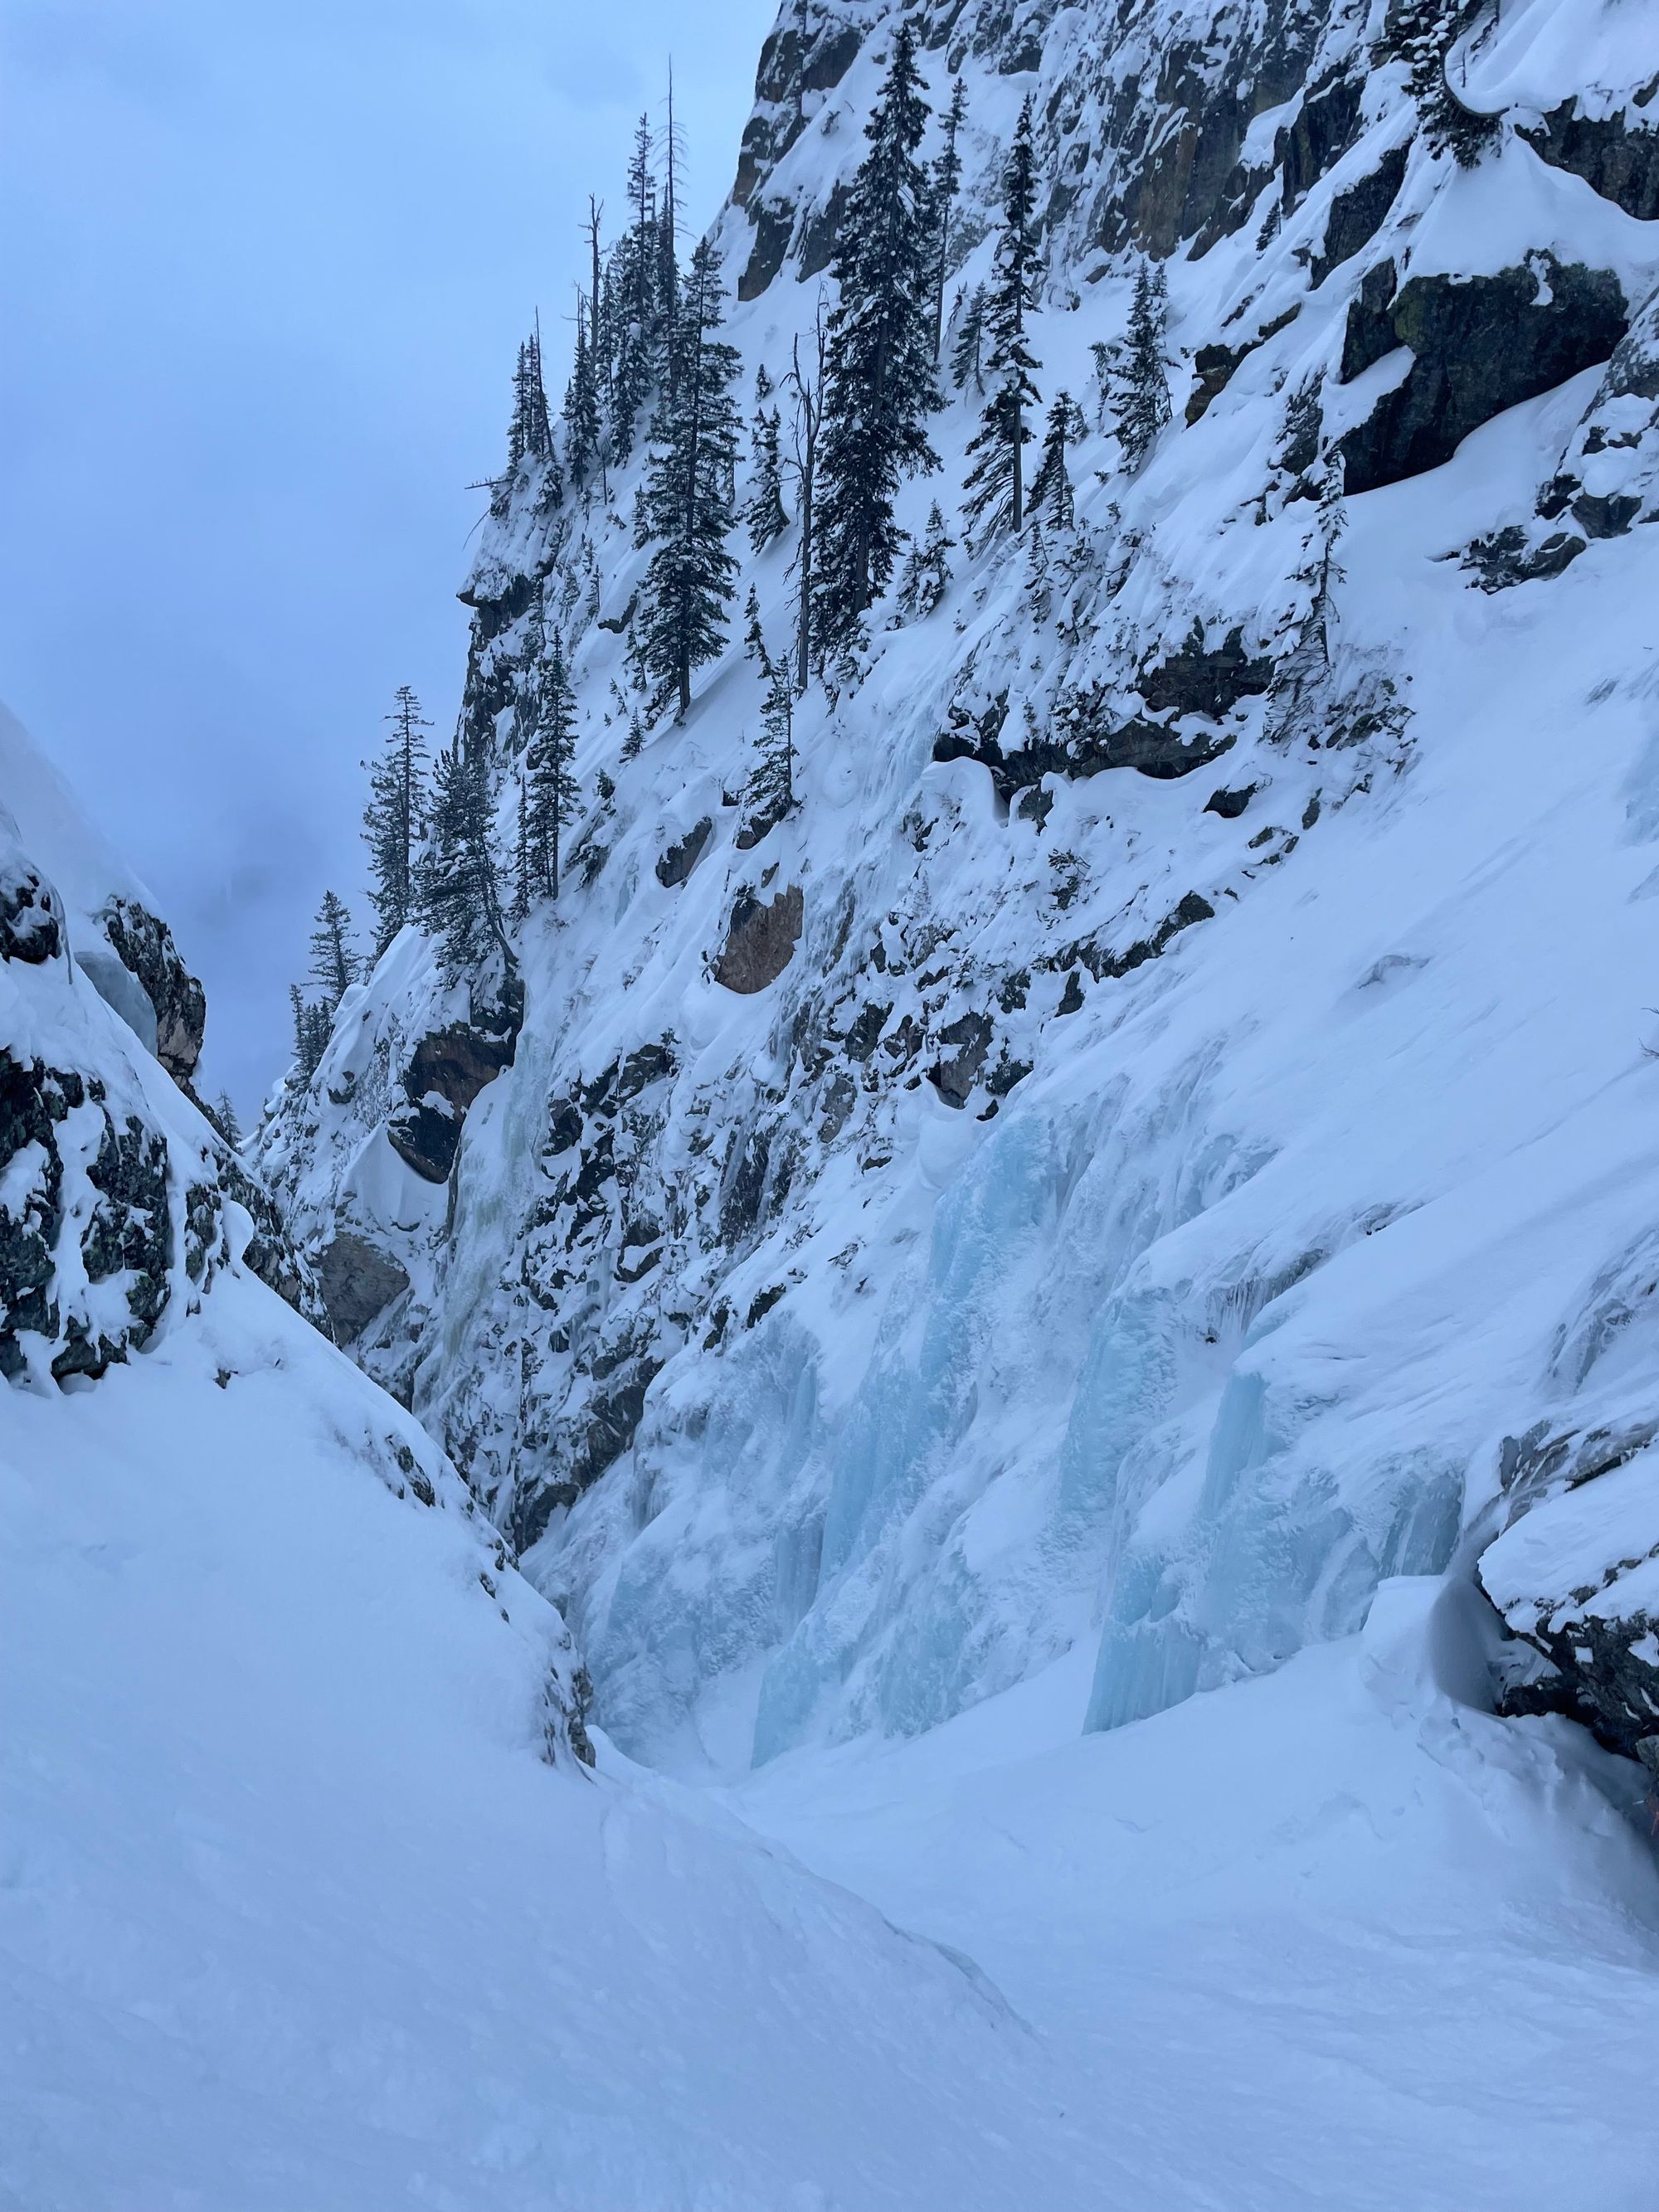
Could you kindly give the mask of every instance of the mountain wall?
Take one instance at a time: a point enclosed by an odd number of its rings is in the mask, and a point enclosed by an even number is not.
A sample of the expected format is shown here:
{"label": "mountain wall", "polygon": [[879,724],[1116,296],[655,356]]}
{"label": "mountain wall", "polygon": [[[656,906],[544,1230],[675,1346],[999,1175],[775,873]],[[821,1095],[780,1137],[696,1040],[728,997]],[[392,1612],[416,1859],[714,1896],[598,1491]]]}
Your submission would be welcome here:
{"label": "mountain wall", "polygon": [[[1659,514],[1659,27],[1629,0],[1529,0],[1450,18],[1431,94],[1374,54],[1378,4],[971,1],[916,7],[936,116],[957,74],[969,94],[951,320],[991,266],[1000,166],[1021,100],[1032,98],[1044,185],[1046,289],[1031,336],[1045,402],[1064,387],[1082,404],[1075,524],[952,554],[949,589],[922,619],[882,604],[856,664],[798,702],[799,805],[753,842],[739,836],[763,695],[736,634],[683,720],[641,724],[628,650],[647,554],[634,540],[637,460],[585,502],[525,466],[489,521],[465,596],[476,609],[465,726],[495,757],[505,846],[541,606],[572,657],[584,802],[561,896],[525,920],[513,991],[447,982],[414,928],[345,999],[315,1078],[282,1087],[256,1149],[351,1351],[438,1435],[586,1651],[604,1724],[635,1756],[722,1766],[866,1729],[924,1729],[1085,1643],[1097,1652],[1091,1721],[1110,1727],[1358,1628],[1382,1579],[1444,1572],[1485,1593],[1507,1698],[1573,1711],[1620,1750],[1654,1758],[1655,1279],[1659,696],[1651,638]],[[814,314],[896,9],[791,2],[765,48],[732,198],[714,228],[745,370],[781,379]],[[1121,338],[1141,255],[1166,274],[1172,423],[1133,473],[1098,410],[1096,350]],[[906,526],[955,502],[981,402],[969,382],[933,424],[943,471],[906,488]],[[792,621],[788,537],[744,565],[775,648]]]}

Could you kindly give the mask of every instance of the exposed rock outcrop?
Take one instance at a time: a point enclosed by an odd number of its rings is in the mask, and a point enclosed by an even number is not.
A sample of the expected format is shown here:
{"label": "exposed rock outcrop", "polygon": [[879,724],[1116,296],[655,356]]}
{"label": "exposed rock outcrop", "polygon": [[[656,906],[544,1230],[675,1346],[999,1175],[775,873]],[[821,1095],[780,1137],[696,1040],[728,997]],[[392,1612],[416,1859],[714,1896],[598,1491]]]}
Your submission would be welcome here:
{"label": "exposed rock outcrop", "polygon": [[[1659,114],[1652,112],[1659,80],[1638,91],[1632,104],[1637,112],[1586,113],[1577,96],[1560,104],[1534,123],[1521,122],[1518,133],[1547,162],[1583,178],[1597,192],[1640,221],[1659,220]],[[1653,119],[1638,120],[1645,108]]]}
{"label": "exposed rock outcrop", "polygon": [[1612,1463],[1577,1479],[1565,1472],[1553,1492],[1522,1510],[1479,1560],[1478,1578],[1510,1631],[1544,1661],[1543,1668],[1512,1673],[1504,1702],[1510,1711],[1558,1711],[1588,1726],[1608,1748],[1644,1761],[1659,1783],[1659,1457],[1644,1441],[1604,1437],[1590,1464],[1610,1457]]}
{"label": "exposed rock outcrop", "polygon": [[[1414,276],[1407,281],[1370,325],[1350,321],[1343,375],[1350,378],[1382,356],[1378,324],[1413,356],[1405,380],[1381,398],[1369,419],[1344,440],[1345,489],[1354,495],[1400,481],[1447,462],[1468,434],[1509,407],[1536,396],[1611,356],[1627,327],[1630,312],[1617,276],[1542,253],[1531,264],[1489,276]],[[1361,294],[1360,315],[1374,313]]]}
{"label": "exposed rock outcrop", "polygon": [[765,989],[780,976],[793,957],[801,931],[804,908],[803,892],[799,885],[789,885],[765,902],[749,893],[740,896],[732,909],[724,944],[715,959],[713,970],[716,981],[738,995],[751,995]]}
{"label": "exposed rock outcrop", "polygon": [[656,861],[654,872],[659,883],[665,888],[674,888],[686,882],[702,857],[713,829],[712,817],[702,817],[684,836],[666,848]]}
{"label": "exposed rock outcrop", "polygon": [[203,984],[187,971],[167,926],[135,901],[118,896],[111,900],[100,917],[106,937],[125,966],[140,984],[155,1014],[155,1055],[173,1079],[187,1087],[194,1075],[203,1046],[207,1015]]}
{"label": "exposed rock outcrop", "polygon": [[403,1078],[404,1106],[387,1125],[390,1141],[401,1158],[425,1180],[438,1184],[447,1181],[453,1165],[466,1112],[480,1092],[513,1062],[523,1014],[522,985],[513,976],[493,1003],[474,1009],[473,1021],[428,1034],[416,1044]]}
{"label": "exposed rock outcrop", "polygon": [[394,1258],[356,1232],[343,1230],[319,1255],[317,1270],[319,1286],[335,1340],[343,1345],[350,1342],[410,1285],[408,1273]]}

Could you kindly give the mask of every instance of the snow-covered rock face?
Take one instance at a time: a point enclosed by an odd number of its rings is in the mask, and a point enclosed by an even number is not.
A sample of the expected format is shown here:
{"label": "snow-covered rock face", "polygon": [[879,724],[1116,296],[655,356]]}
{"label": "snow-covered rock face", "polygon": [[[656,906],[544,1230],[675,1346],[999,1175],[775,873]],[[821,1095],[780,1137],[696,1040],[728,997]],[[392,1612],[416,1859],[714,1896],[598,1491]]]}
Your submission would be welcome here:
{"label": "snow-covered rock face", "polygon": [[[918,9],[937,114],[955,70],[969,92],[955,299],[988,270],[999,167],[1022,99],[1033,95],[1048,196],[1047,302],[1031,333],[1044,399],[1068,388],[1089,422],[1072,456],[1078,523],[968,556],[925,618],[881,607],[855,678],[799,703],[799,806],[747,850],[736,837],[762,690],[734,641],[684,722],[631,738],[626,647],[646,556],[633,544],[634,466],[586,508],[524,468],[480,552],[467,722],[498,748],[507,840],[534,579],[573,660],[586,804],[562,897],[523,931],[524,1012],[510,1064],[467,1097],[447,1181],[427,1180],[395,1133],[425,1042],[476,1018],[409,933],[348,1001],[314,1084],[283,1092],[260,1151],[313,1255],[337,1253],[363,1359],[440,1431],[540,1584],[571,1610],[612,1734],[643,1756],[761,1759],[810,1736],[929,1726],[1087,1638],[1099,1645],[1092,1720],[1111,1726],[1359,1626],[1383,1577],[1438,1572],[1498,1532],[1507,1439],[1556,1418],[1557,1344],[1659,1196],[1650,1006],[1659,963],[1659,694],[1644,613],[1659,583],[1652,362],[1659,221],[1647,195],[1659,24],[1625,0],[1536,0],[1473,15],[1448,64],[1460,100],[1500,121],[1470,169],[1427,143],[1399,65],[1370,65],[1381,7],[970,3]],[[733,199],[717,228],[745,364],[780,377],[811,319],[895,10],[791,0],[766,51]],[[1097,427],[1092,349],[1123,331],[1133,250],[1166,269],[1175,422],[1137,476]],[[907,489],[906,525],[953,501],[979,403],[969,387],[933,425],[944,475]],[[790,625],[787,538],[744,566],[775,650]],[[1559,1596],[1532,1562],[1486,1586],[1524,1634]],[[1659,1542],[1659,1504],[1640,1459],[1622,1477]]]}
{"label": "snow-covered rock face", "polygon": [[[434,1440],[324,1340],[314,1284],[288,1240],[270,1198],[159,1056],[152,1057],[88,973],[80,945],[104,943],[112,921],[151,975],[165,980],[177,959],[168,932],[149,913],[15,721],[0,727],[0,787],[27,817],[27,836],[9,805],[0,805],[0,1425],[9,1516],[22,1471],[68,1485],[72,1517],[87,1516],[88,1557],[110,1543],[85,1478],[117,1515],[143,1521],[145,1480],[168,1491],[153,1503],[164,1524],[190,1519],[177,1478],[224,1486],[230,1461],[246,1475],[246,1419],[272,1467],[340,1483],[344,1521],[352,1520],[351,1484],[367,1470],[414,1511],[435,1510],[457,1524],[434,1540],[440,1574],[493,1615],[515,1607],[520,1625],[506,1641],[531,1651],[538,1747],[551,1759],[592,1760],[582,1719],[587,1682],[558,1614],[512,1572],[503,1545]],[[75,1424],[64,1395],[94,1382],[121,1409]],[[36,837],[54,856],[50,874],[33,850]],[[188,1593],[190,1569],[173,1561],[171,1571]],[[204,1012],[195,985],[198,1045]]]}
{"label": "snow-covered rock face", "polygon": [[150,1343],[168,1316],[196,1304],[234,1254],[303,1310],[314,1308],[308,1279],[271,1203],[188,1091],[206,1019],[202,991],[125,869],[101,848],[16,723],[0,720],[0,784],[11,805],[0,807],[0,1374],[14,1385],[96,1376]]}

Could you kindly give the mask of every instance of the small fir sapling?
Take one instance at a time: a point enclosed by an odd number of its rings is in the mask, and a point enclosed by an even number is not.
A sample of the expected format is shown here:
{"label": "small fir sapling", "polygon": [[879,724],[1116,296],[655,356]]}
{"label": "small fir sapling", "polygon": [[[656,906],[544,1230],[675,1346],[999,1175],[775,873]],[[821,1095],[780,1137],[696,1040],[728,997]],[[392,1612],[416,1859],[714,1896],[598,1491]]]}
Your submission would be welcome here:
{"label": "small fir sapling", "polygon": [[937,502],[932,504],[921,538],[911,542],[896,596],[901,616],[905,620],[921,620],[932,612],[944,597],[951,580],[948,555],[957,543],[949,534],[941,508]]}
{"label": "small fir sapling", "polygon": [[1058,392],[1049,409],[1038,469],[1032,483],[1028,507],[1034,515],[1040,512],[1051,529],[1069,532],[1074,526],[1074,495],[1068,464],[1069,446],[1085,433],[1083,415],[1067,392]]}
{"label": "small fir sapling", "polygon": [[1167,299],[1165,279],[1161,267],[1143,258],[1138,264],[1126,337],[1111,360],[1109,410],[1126,467],[1132,474],[1139,472],[1171,415],[1165,353]]}
{"label": "small fir sapling", "polygon": [[375,957],[377,960],[414,914],[416,854],[424,828],[427,803],[428,756],[423,733],[430,728],[413,689],[405,684],[397,689],[392,712],[385,718],[391,726],[379,757],[370,767],[370,793],[364,817],[363,836],[369,850],[372,902],[376,914]]}
{"label": "small fir sapling", "polygon": [[781,418],[779,408],[767,405],[773,394],[772,383],[763,364],[756,373],[756,410],[750,428],[750,492],[743,511],[751,547],[757,555],[787,530],[790,520],[782,501],[781,446]]}

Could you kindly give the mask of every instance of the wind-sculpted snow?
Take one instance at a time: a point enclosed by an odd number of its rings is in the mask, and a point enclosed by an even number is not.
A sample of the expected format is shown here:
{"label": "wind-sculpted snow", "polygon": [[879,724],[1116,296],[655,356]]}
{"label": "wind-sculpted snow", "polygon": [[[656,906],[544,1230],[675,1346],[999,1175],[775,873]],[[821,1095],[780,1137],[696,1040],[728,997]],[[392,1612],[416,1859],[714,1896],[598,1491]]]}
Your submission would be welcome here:
{"label": "wind-sculpted snow", "polygon": [[[607,1727],[636,1755],[725,1764],[870,1729],[921,1731],[1080,1645],[1097,1653],[1090,1719],[1110,1726],[1358,1630],[1383,1580],[1443,1571],[1498,1530],[1503,1445],[1545,1418],[1550,1337],[1649,1198],[1658,708],[1645,614],[1656,586],[1651,362],[1659,229],[1632,184],[1646,151],[1544,123],[1560,111],[1639,134],[1652,31],[1615,0],[1473,16],[1447,65],[1468,108],[1500,117],[1469,169],[1429,143],[1398,65],[1368,62],[1382,10],[1192,5],[921,10],[935,103],[958,68],[970,93],[955,302],[989,270],[996,173],[1022,97],[1034,94],[1049,192],[1047,300],[1030,333],[1045,398],[1066,387],[1087,417],[1071,456],[1078,521],[952,556],[950,587],[919,620],[882,604],[857,659],[798,703],[798,808],[739,847],[763,686],[734,641],[680,723],[642,724],[628,655],[647,551],[633,544],[634,463],[586,504],[527,465],[483,536],[467,722],[496,747],[507,835],[538,590],[577,684],[583,801],[560,897],[523,931],[524,1018],[512,1063],[469,1103],[447,1188],[416,1185],[379,1119],[422,1036],[479,1010],[445,1004],[411,939],[351,999],[316,1082],[283,1093],[260,1144],[313,1252],[360,1237],[410,1277],[361,1339],[365,1362],[410,1395],[578,1631]],[[733,202],[717,225],[744,365],[781,378],[818,301],[835,214],[883,64],[888,9],[837,7],[779,18]],[[1138,475],[1102,427],[1094,350],[1122,333],[1137,249],[1161,257],[1169,284],[1171,424]],[[969,387],[933,425],[944,474],[905,490],[905,526],[954,502],[979,403]],[[788,538],[744,565],[774,652],[791,625]]]}

